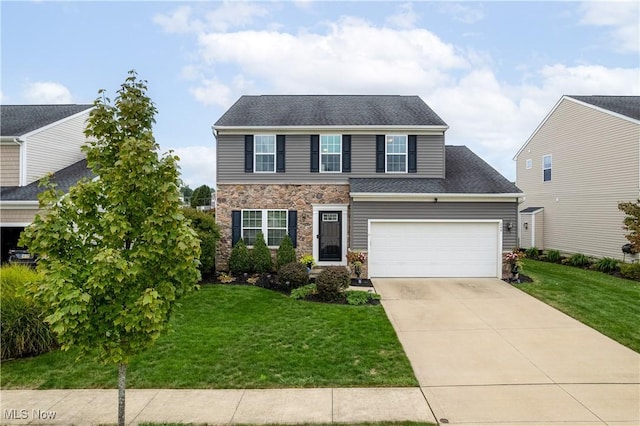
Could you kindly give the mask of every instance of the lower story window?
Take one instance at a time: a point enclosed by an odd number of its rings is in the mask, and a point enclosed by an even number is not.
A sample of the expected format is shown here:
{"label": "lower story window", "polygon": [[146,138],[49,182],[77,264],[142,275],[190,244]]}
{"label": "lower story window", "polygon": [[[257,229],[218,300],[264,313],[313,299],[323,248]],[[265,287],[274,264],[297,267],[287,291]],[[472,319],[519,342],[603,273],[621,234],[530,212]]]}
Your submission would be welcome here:
{"label": "lower story window", "polygon": [[288,228],[287,217],[287,210],[242,210],[242,237],[246,245],[254,245],[258,232],[262,232],[268,246],[273,247],[278,247],[287,233]]}

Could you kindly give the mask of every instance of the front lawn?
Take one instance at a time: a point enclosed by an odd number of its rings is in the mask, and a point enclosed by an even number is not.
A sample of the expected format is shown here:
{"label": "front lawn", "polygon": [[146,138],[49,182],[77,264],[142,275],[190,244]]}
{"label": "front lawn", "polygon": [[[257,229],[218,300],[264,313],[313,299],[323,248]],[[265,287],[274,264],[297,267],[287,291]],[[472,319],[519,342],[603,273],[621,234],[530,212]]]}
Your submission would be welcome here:
{"label": "front lawn", "polygon": [[[185,297],[173,320],[175,332],[162,337],[154,347],[131,362],[127,376],[128,388],[261,388],[383,386],[418,386],[410,365],[381,306],[357,306],[322,304],[294,300],[276,292],[248,286],[204,285],[201,290]],[[101,365],[89,359],[76,360],[77,353],[56,351],[29,359],[2,362],[1,387],[7,389],[117,388],[117,367]]]}
{"label": "front lawn", "polygon": [[599,272],[551,263],[525,259],[523,273],[533,278],[534,283],[518,284],[517,287],[615,340],[639,353],[640,351],[640,282],[623,279]]}

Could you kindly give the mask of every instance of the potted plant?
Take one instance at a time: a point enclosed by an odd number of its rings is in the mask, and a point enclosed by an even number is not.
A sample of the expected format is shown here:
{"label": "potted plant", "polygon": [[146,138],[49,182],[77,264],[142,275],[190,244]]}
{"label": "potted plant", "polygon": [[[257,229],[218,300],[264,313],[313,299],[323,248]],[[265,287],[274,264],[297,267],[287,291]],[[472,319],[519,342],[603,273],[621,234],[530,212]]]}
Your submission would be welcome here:
{"label": "potted plant", "polygon": [[300,258],[299,262],[306,265],[307,267],[308,272],[311,272],[311,270],[315,265],[315,261],[313,256],[309,254],[305,255],[304,255]]}
{"label": "potted plant", "polygon": [[505,254],[504,259],[505,263],[509,265],[509,269],[511,273],[510,281],[515,282],[519,282],[519,274],[523,268],[523,264],[521,259],[524,257],[524,254],[518,251],[513,251]]}
{"label": "potted plant", "polygon": [[361,279],[362,267],[366,261],[366,255],[364,252],[356,251],[349,251],[347,255],[347,259],[348,263],[352,265],[352,271],[356,275],[359,285],[362,281]]}

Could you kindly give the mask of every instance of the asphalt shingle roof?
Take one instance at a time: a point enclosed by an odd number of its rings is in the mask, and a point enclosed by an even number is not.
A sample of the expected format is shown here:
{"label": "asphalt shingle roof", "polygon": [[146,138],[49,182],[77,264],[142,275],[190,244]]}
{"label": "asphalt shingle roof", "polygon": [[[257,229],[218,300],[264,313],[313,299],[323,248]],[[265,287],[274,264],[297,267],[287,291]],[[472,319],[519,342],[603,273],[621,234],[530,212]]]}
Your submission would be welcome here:
{"label": "asphalt shingle roof", "polygon": [[231,127],[254,126],[341,126],[401,125],[412,126],[446,126],[445,122],[418,96],[353,95],[262,95],[260,96],[243,96],[216,122],[214,126]]}
{"label": "asphalt shingle roof", "polygon": [[[90,178],[95,177],[94,173],[88,168],[86,158],[54,173],[51,182],[57,184],[56,188],[66,193],[70,187],[74,185],[81,179],[85,177]],[[28,185],[22,186],[0,187],[0,199],[3,201],[37,201],[39,193],[46,189],[38,186],[41,181],[35,181]]]}
{"label": "asphalt shingle roof", "polygon": [[640,121],[640,96],[578,96],[568,95],[568,97],[602,108]]}
{"label": "asphalt shingle roof", "polygon": [[0,136],[20,136],[45,126],[93,107],[93,105],[83,104],[69,104],[65,105],[0,105]]}
{"label": "asphalt shingle roof", "polygon": [[521,193],[514,183],[509,181],[483,160],[465,146],[445,146],[445,158],[446,178],[400,178],[392,177],[370,178],[350,178],[351,193],[403,193],[454,194],[488,194]]}
{"label": "asphalt shingle roof", "polygon": [[537,211],[541,209],[543,209],[543,207],[529,207],[520,211],[520,213],[531,213]]}

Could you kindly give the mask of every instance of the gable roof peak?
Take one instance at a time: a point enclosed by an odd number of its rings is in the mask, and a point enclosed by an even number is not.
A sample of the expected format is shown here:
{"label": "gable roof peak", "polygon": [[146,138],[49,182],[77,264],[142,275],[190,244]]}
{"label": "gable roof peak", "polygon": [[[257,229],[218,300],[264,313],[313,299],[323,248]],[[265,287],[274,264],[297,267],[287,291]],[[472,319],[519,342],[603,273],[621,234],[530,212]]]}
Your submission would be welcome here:
{"label": "gable roof peak", "polygon": [[93,108],[93,104],[48,104],[28,105],[0,105],[0,136],[11,136],[18,137],[77,114]]}

